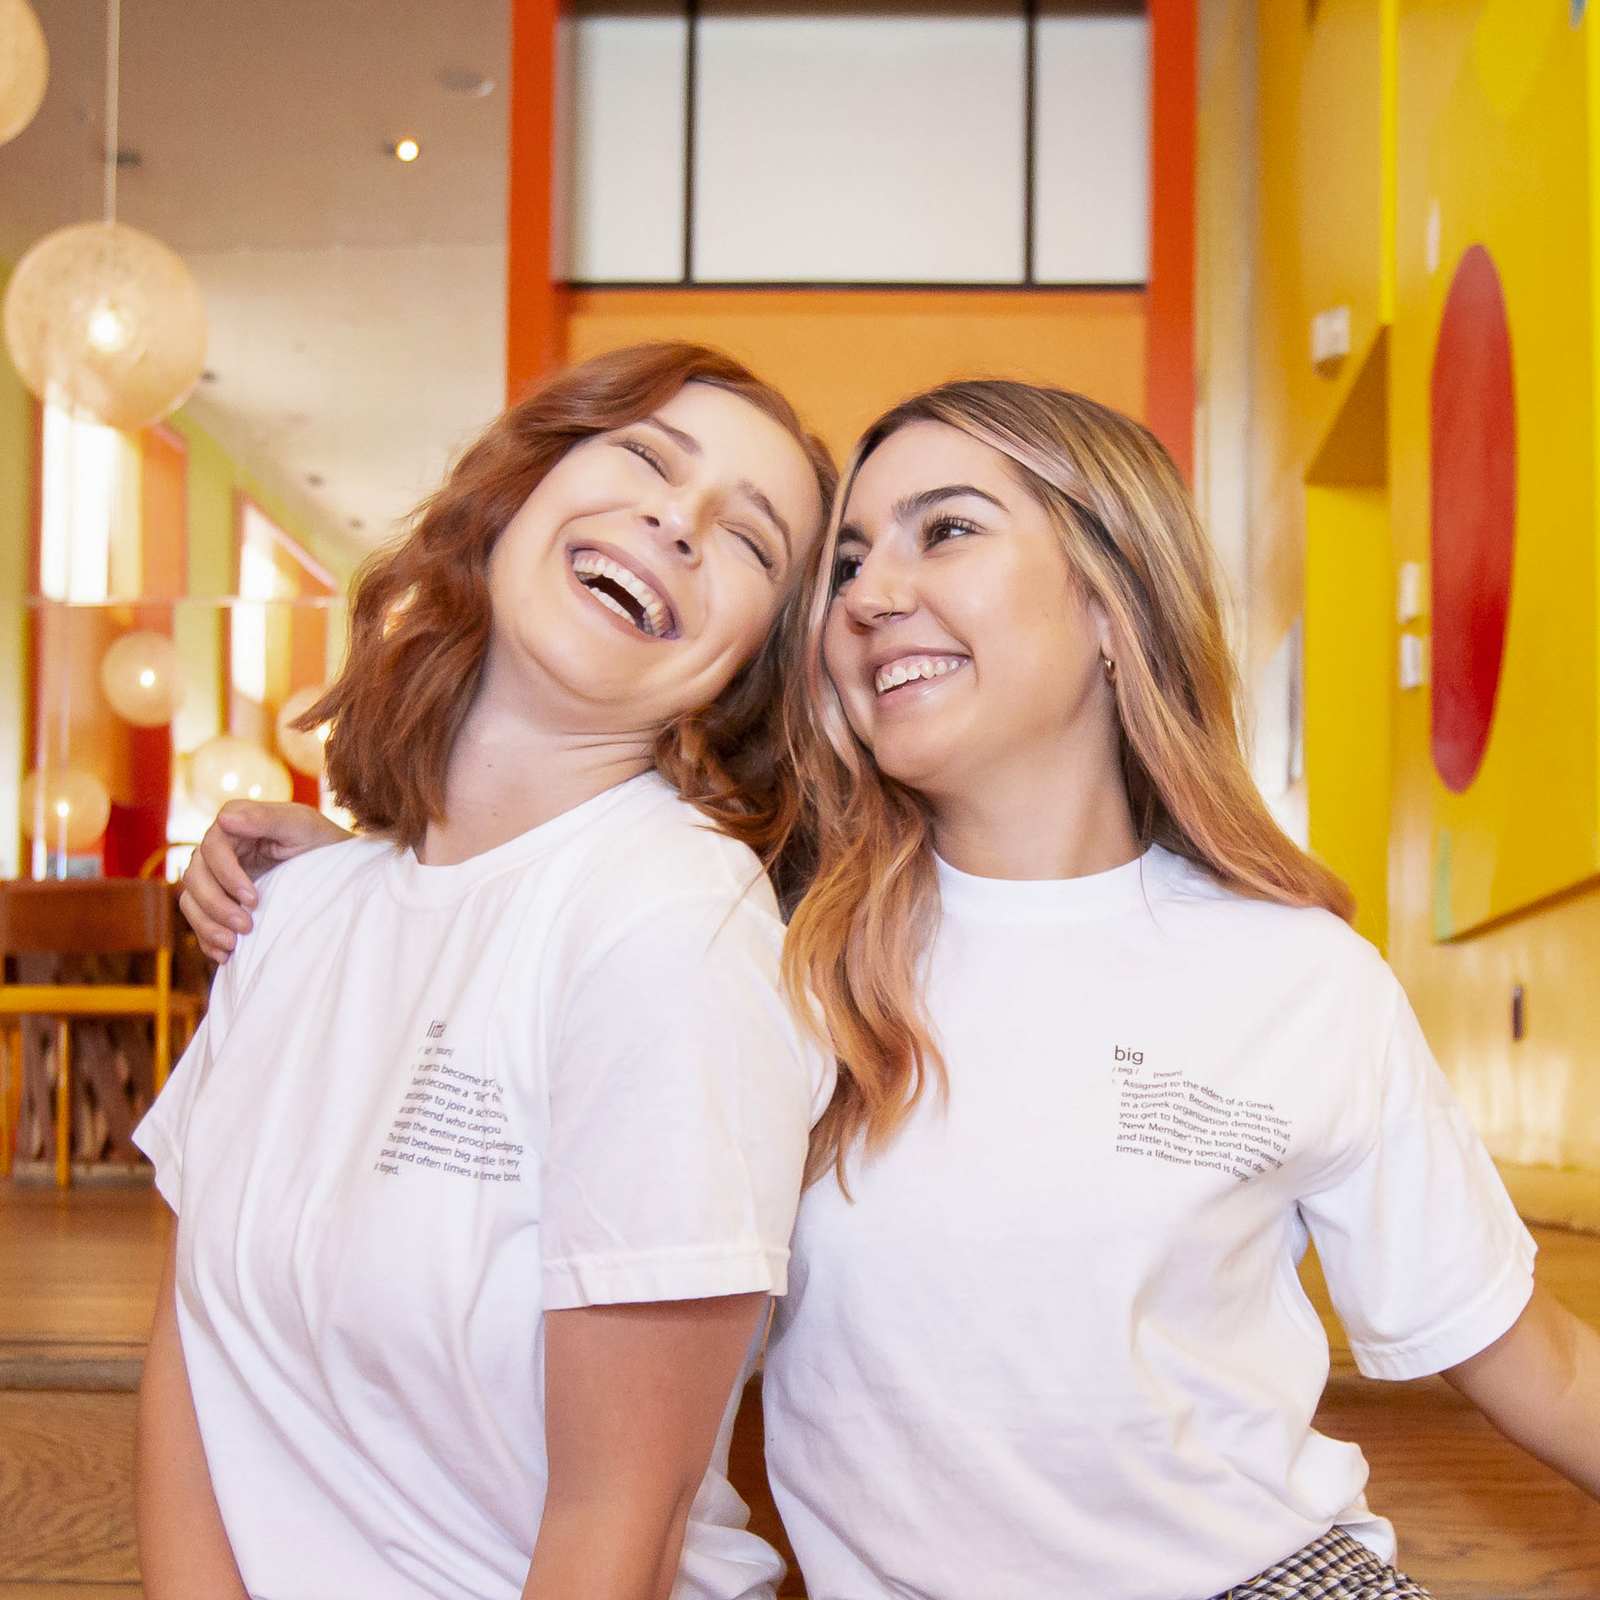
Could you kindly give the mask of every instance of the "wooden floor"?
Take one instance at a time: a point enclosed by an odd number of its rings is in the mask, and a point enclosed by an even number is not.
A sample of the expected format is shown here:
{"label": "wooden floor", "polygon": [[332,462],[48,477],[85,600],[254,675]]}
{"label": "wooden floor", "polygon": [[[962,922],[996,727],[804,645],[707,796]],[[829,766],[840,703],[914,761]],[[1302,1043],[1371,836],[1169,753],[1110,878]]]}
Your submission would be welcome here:
{"label": "wooden floor", "polygon": [[[48,1531],[75,1581],[42,1584],[7,1562],[5,1529],[17,1526],[30,1503],[125,1474],[136,1375],[170,1221],[164,1205],[147,1187],[81,1187],[62,1198],[51,1188],[0,1185],[0,1600],[135,1600],[128,1514],[123,1505],[67,1519]],[[1600,1600],[1600,1506],[1507,1443],[1441,1380],[1379,1385],[1357,1377],[1312,1265],[1307,1280],[1329,1326],[1335,1369],[1318,1423],[1325,1432],[1360,1442],[1373,1467],[1369,1498],[1399,1528],[1403,1566],[1444,1600]],[[1595,1326],[1600,1326],[1600,1237],[1539,1230],[1541,1281]],[[734,1473],[762,1531],[776,1535],[776,1520],[762,1486],[759,1411],[752,1390],[736,1439]],[[53,1451],[48,1430],[70,1415],[73,1435],[94,1445]]]}

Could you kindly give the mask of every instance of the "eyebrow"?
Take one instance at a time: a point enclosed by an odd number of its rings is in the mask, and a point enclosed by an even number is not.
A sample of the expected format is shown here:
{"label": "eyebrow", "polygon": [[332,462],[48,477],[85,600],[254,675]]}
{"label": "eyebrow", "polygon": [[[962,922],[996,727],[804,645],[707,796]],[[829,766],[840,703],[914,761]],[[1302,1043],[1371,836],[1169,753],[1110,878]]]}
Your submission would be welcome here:
{"label": "eyebrow", "polygon": [[[891,519],[896,522],[911,520],[937,505],[954,498],[975,498],[986,502],[1003,512],[1008,509],[1001,500],[976,486],[968,484],[950,484],[920,491],[897,500],[892,507]],[[838,538],[841,543],[849,538],[864,543],[868,542],[864,532],[858,524],[848,523],[841,526]]]}
{"label": "eyebrow", "polygon": [[784,518],[779,514],[766,494],[748,480],[741,480],[737,487],[775,527],[782,537],[786,555],[792,557],[792,542],[790,529]]}
{"label": "eyebrow", "polygon": [[689,434],[665,422],[655,415],[644,417],[643,423],[654,427],[659,430],[687,453],[696,456],[703,454],[699,441]]}
{"label": "eyebrow", "polygon": [[[792,557],[792,535],[786,520],[780,515],[768,496],[748,480],[741,480],[736,487],[772,524],[782,538],[786,554]],[[703,453],[699,440],[653,415],[642,420],[646,423],[658,429],[687,453],[697,457]]]}

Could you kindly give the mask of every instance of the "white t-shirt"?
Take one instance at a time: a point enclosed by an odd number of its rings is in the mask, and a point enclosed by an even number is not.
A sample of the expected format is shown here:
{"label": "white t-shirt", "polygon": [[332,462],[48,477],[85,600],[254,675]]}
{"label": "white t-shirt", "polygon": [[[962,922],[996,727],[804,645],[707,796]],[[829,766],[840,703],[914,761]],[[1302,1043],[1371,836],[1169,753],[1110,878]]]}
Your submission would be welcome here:
{"label": "white t-shirt", "polygon": [[[266,878],[256,930],[217,979],[207,1022],[137,1135],[179,1220],[177,1283],[182,1345],[221,1514],[249,1592],[266,1600],[513,1600],[525,1582],[544,1497],[543,1310],[782,1290],[809,1129],[831,1088],[831,1065],[799,1038],[775,984],[782,931],[772,893],[751,851],[717,834],[656,775],[647,773],[463,865],[432,867],[382,841],[356,840],[295,860]],[[724,1476],[736,1386],[709,1474],[692,1509],[676,1598],[768,1597],[783,1570]]]}
{"label": "white t-shirt", "polygon": [[1509,1327],[1530,1297],[1533,1244],[1427,1047],[1401,990],[1377,953],[1331,914],[1243,900],[1169,853],[1157,849],[1125,867],[1074,881],[979,880],[940,864],[941,924],[929,959],[930,1010],[951,1076],[947,1107],[930,1094],[882,1155],[850,1163],[851,1205],[830,1178],[806,1192],[764,1377],[769,1474],[813,1600],[1201,1600],[1244,1580],[1337,1524],[1392,1559],[1392,1530],[1365,1508],[1362,1453],[1310,1427],[1329,1370],[1325,1333],[1295,1274],[1310,1229],[1362,1372],[1394,1380],[1437,1372],[1481,1350]]}

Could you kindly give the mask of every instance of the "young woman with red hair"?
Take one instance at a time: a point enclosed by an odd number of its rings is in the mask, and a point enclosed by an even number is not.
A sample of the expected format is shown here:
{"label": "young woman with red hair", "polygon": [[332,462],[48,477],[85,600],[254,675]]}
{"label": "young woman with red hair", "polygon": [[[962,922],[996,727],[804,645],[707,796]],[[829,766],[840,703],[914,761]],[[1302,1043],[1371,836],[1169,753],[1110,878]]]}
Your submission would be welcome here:
{"label": "young woman with red hair", "polygon": [[728,358],[692,346],[647,346],[599,358],[560,376],[500,418],[463,457],[405,538],[358,580],[349,661],[311,720],[332,719],[328,776],[364,833],[275,872],[256,898],[256,932],[216,981],[207,1022],[137,1134],[179,1219],[145,1363],[138,1430],[140,1559],[149,1600],[254,1595],[644,1600],[769,1597],[782,1563],[756,1538],[723,1473],[732,1411],[770,1293],[781,1292],[809,1129],[827,1096],[831,1065],[797,1033],[777,987],[781,922],[764,872],[796,815],[795,787],[772,724],[778,671],[832,484],[830,465],[781,397]]}

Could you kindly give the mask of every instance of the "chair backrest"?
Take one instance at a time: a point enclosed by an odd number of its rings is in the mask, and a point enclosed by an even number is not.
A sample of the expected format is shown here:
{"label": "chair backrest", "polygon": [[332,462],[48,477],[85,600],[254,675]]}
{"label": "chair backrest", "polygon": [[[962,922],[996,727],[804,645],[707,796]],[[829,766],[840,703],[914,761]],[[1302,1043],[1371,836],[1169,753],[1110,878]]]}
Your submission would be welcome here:
{"label": "chair backrest", "polygon": [[0,882],[0,955],[35,953],[86,955],[154,951],[171,948],[173,911],[170,887],[163,881],[128,879],[98,879],[55,881],[12,880]]}

